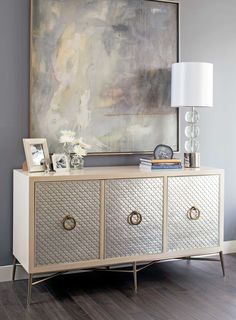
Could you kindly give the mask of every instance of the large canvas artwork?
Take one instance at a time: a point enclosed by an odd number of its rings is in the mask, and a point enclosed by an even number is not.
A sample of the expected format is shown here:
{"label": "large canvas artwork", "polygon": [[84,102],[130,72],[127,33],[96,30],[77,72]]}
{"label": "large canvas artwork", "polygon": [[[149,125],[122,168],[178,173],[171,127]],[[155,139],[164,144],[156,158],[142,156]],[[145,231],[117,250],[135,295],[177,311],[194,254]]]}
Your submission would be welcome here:
{"label": "large canvas artwork", "polygon": [[93,147],[89,150],[93,153],[140,153],[152,151],[157,144],[162,143],[170,145],[174,150],[178,150],[178,114],[176,109],[170,107],[170,94],[171,64],[178,60],[178,4],[164,1],[132,0],[32,0],[31,37],[31,91],[30,124],[31,137],[47,137],[50,151],[55,152],[59,151],[60,147],[58,142],[61,130],[74,130],[88,143]]}

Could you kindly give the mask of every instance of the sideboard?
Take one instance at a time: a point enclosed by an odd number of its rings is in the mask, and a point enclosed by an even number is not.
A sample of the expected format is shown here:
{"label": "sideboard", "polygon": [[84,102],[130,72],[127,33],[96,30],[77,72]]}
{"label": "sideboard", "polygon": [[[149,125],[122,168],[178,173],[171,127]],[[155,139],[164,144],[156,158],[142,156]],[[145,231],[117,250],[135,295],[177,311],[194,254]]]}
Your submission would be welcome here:
{"label": "sideboard", "polygon": [[150,171],[133,166],[119,167],[85,168],[81,170],[64,173],[30,173],[19,170],[14,170],[14,204],[13,227],[13,253],[14,257],[13,276],[14,281],[17,260],[29,274],[28,298],[30,304],[33,275],[37,274],[62,272],[79,269],[97,268],[111,271],[110,267],[125,264],[132,264],[135,290],[137,291],[137,274],[141,263],[146,264],[161,260],[219,253],[222,267],[224,274],[223,253],[223,198],[224,172],[220,169],[208,168],[173,170],[160,170]]}

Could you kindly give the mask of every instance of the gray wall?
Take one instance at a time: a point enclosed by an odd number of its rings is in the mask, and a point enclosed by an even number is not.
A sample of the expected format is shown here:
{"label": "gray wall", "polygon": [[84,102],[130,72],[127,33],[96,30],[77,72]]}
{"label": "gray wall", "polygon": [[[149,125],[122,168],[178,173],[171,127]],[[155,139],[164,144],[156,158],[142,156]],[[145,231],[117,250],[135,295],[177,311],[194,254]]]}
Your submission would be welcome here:
{"label": "gray wall", "polygon": [[0,166],[0,265],[10,264],[12,260],[11,256],[12,248],[12,168],[19,168],[24,158],[22,147],[22,137],[27,136],[28,130],[28,34],[29,30],[28,25],[28,0],[0,0],[0,153],[1,157]]}
{"label": "gray wall", "polygon": [[[201,112],[201,123],[200,144],[202,163],[204,165],[223,168],[225,169],[225,240],[232,240],[236,239],[236,199],[235,195],[236,187],[236,165],[233,163],[236,158],[236,146],[235,142],[236,134],[236,83],[235,79],[236,69],[236,0],[181,0],[181,27],[182,49],[182,61],[205,61],[214,63],[214,108],[210,109],[203,109]],[[183,129],[184,121],[182,121],[182,133]]]}
{"label": "gray wall", "polygon": [[[215,101],[213,109],[201,111],[201,148],[202,164],[212,166],[226,168],[225,227],[225,240],[236,239],[236,206],[235,197],[233,193],[236,188],[236,167],[231,159],[236,159],[236,148],[234,148],[234,139],[236,128],[235,122],[236,112],[236,83],[235,79],[236,69],[235,59],[236,55],[236,0],[181,0],[181,19],[182,61],[208,61],[214,63],[215,78],[214,97]],[[24,159],[22,144],[22,138],[27,136],[28,130],[28,16],[28,0],[0,0],[0,152],[2,160],[0,166],[0,265],[6,265],[11,263],[12,242],[12,169],[20,167]],[[114,157],[106,158],[102,157],[86,159],[87,165],[98,164],[102,165],[117,164],[128,164],[137,163],[137,158],[129,156],[125,157]],[[183,132],[184,121],[182,121],[182,131]]]}

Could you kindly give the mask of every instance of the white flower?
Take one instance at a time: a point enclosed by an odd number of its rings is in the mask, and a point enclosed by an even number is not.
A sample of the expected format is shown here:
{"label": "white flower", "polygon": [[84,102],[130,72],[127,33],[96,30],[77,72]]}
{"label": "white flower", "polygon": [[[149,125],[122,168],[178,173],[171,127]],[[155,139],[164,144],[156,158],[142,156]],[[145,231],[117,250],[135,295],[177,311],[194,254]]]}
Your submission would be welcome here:
{"label": "white flower", "polygon": [[87,151],[79,145],[75,145],[73,149],[74,153],[75,153],[80,157],[86,156],[87,155]]}
{"label": "white flower", "polygon": [[92,147],[88,144],[87,144],[84,142],[82,137],[80,138],[78,138],[73,141],[74,144],[76,145],[80,145],[80,146],[85,149],[89,149]]}
{"label": "white flower", "polygon": [[64,144],[64,150],[66,154],[74,153],[78,155],[78,156],[82,158],[87,155],[87,149],[91,148],[92,147],[84,142],[83,143],[83,138],[79,138],[76,136],[76,132],[69,130],[61,130],[61,136],[59,140],[60,143]]}
{"label": "white flower", "polygon": [[72,143],[74,142],[76,133],[74,131],[68,130],[61,130],[61,134],[62,134],[59,140],[60,143]]}
{"label": "white flower", "polygon": [[81,138],[75,138],[73,142],[74,144],[79,145],[81,142]]}

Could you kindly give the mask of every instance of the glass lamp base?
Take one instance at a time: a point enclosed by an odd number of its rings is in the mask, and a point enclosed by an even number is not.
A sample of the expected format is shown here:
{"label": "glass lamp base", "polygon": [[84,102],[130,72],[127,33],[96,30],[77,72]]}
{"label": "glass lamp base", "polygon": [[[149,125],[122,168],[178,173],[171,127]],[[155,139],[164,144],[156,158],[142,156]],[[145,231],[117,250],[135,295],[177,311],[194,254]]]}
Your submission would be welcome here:
{"label": "glass lamp base", "polygon": [[187,123],[187,125],[185,129],[185,135],[187,139],[185,143],[185,152],[188,153],[197,153],[199,150],[199,143],[198,139],[200,132],[199,125],[198,127],[199,117],[200,119],[198,111],[193,107],[192,106],[192,111],[190,111],[186,112],[185,117],[185,119]]}
{"label": "glass lamp base", "polygon": [[184,153],[184,167],[187,168],[199,168],[200,166],[200,154],[199,152],[196,152],[192,153]]}

